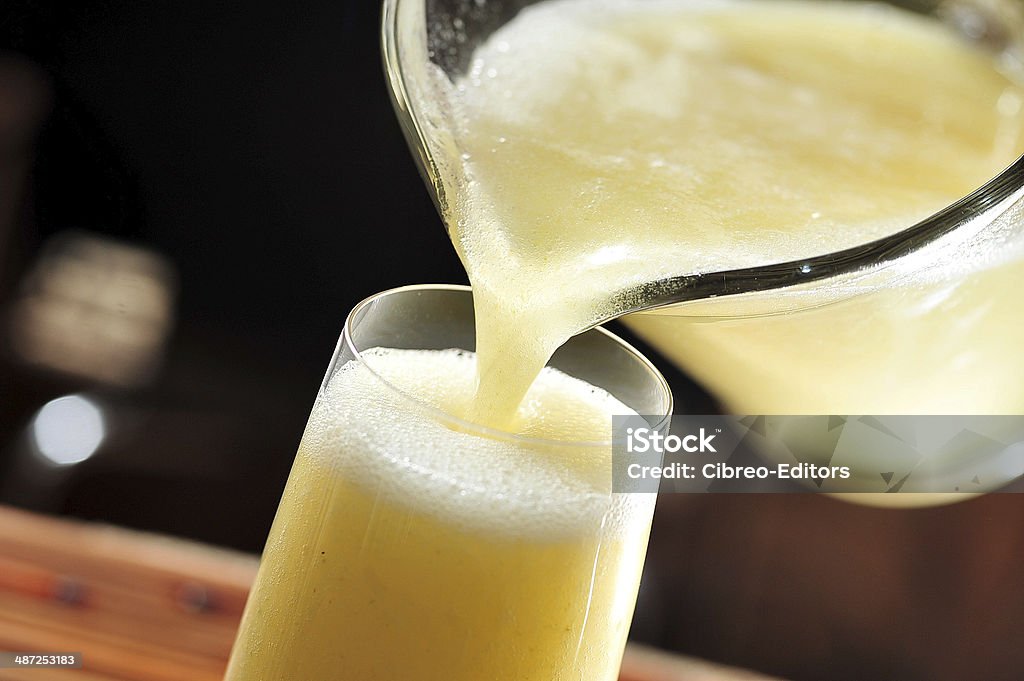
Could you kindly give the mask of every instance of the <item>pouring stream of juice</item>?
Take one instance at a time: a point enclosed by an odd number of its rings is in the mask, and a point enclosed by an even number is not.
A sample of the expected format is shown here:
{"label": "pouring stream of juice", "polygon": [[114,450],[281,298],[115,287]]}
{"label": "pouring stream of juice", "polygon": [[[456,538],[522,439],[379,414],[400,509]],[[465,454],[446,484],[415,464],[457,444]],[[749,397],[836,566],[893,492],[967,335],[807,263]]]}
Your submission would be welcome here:
{"label": "pouring stream of juice", "polygon": [[413,75],[412,102],[422,117],[427,146],[439,176],[442,212],[473,286],[478,323],[479,386],[470,419],[503,427],[551,353],[572,335],[635,306],[624,294],[669,277],[768,264],[836,251],[902,230],[972,191],[1006,167],[1022,150],[1024,90],[987,55],[935,20],[874,4],[781,1],[772,3],[554,0],[526,8],[477,48],[466,74],[451,81],[436,69]]}

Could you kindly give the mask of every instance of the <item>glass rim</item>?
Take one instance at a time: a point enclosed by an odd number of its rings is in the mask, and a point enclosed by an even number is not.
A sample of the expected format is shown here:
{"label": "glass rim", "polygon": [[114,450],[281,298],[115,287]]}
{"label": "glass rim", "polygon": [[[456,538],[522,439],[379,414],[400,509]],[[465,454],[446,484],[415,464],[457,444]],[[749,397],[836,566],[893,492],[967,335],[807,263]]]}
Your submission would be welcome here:
{"label": "glass rim", "polygon": [[[596,441],[559,440],[522,435],[487,426],[464,419],[421,400],[386,379],[367,362],[353,337],[354,324],[361,313],[377,301],[396,295],[428,291],[447,291],[473,294],[470,286],[451,284],[415,284],[388,289],[366,297],[354,306],[348,314],[343,325],[341,342],[352,356],[351,361],[357,361],[378,382],[390,392],[438,421],[455,425],[458,429],[471,435],[521,444],[552,447],[592,449],[611,447],[616,442],[614,438]],[[667,426],[673,414],[674,399],[667,381],[654,364],[638,350],[625,340],[600,326],[594,326],[581,334],[599,333],[609,339],[628,354],[637,359],[654,379],[658,386],[667,397],[667,411],[651,429],[660,431]],[[567,344],[572,343],[577,336],[568,339]]]}
{"label": "glass rim", "polygon": [[[899,231],[872,241],[835,251],[782,262],[736,269],[680,275],[662,279],[645,288],[643,307],[629,307],[631,313],[663,308],[713,298],[771,291],[825,280],[887,266],[937,241],[1010,199],[1024,187],[1024,153],[976,189],[929,216]],[[430,186],[438,190],[440,186],[427,149],[426,138],[414,113],[414,107],[409,98],[405,71],[402,67],[398,37],[399,5],[404,2],[422,2],[426,0],[382,0],[381,42],[384,67],[389,92],[402,130],[412,150],[421,174]],[[901,0],[882,0],[886,4],[899,6],[918,14],[930,15],[928,11]],[[619,294],[624,298],[635,299],[637,291],[629,290]],[[431,195],[440,213],[441,207],[435,190]]]}

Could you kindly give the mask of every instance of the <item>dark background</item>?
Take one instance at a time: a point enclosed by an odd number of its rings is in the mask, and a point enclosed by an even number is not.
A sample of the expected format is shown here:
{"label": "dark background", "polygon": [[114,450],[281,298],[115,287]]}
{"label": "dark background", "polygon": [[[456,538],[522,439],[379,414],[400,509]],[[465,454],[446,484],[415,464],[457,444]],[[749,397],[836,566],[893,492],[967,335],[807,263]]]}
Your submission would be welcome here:
{"label": "dark background", "polygon": [[386,93],[377,46],[378,7],[372,2],[135,3],[114,1],[76,4],[4,3],[0,23],[7,60],[21,62],[44,90],[31,161],[15,228],[2,236],[9,242],[2,275],[8,297],[17,296],[19,282],[48,238],[68,230],[83,230],[146,246],[167,257],[176,271],[176,320],[161,368],[150,383],[127,392],[11,363],[2,376],[2,432],[10,442],[44,400],[76,390],[99,390],[108,403],[140,406],[148,412],[146,425],[119,455],[104,453],[80,465],[63,501],[53,500],[54,510],[191,536],[252,551],[260,550],[303,426],[347,311],[359,300],[380,290],[409,283],[466,281],[402,139]]}
{"label": "dark background", "polygon": [[[291,2],[88,2],[67,4],[0,0],[0,502],[189,537],[250,551],[261,548],[312,401],[348,310],[359,300],[382,289],[410,283],[466,281],[406,147],[386,94],[378,46],[379,4],[370,0]],[[1024,564],[1024,509],[1017,495],[999,495],[946,508],[901,512],[862,508],[809,496],[662,498],[633,636],[676,650],[800,679],[1024,679],[1024,591],[1017,569]],[[153,372],[125,386],[28,359],[17,351],[18,310],[50,245],[71,232],[141,246],[164,257],[172,272],[173,318]],[[36,463],[28,434],[38,409],[53,398],[80,392],[103,407],[111,433],[94,457],[60,472]],[[695,413],[714,409],[710,398],[663,362],[681,407]],[[85,317],[63,332],[73,340],[95,320]]]}

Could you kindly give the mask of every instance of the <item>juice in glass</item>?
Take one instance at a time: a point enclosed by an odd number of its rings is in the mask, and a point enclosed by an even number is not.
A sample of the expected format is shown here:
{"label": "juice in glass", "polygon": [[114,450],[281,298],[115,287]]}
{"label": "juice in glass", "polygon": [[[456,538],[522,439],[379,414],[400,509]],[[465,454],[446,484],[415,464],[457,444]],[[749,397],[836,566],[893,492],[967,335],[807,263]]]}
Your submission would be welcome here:
{"label": "juice in glass", "polygon": [[663,380],[646,360],[606,332],[594,330],[565,348],[537,378],[509,433],[488,429],[460,419],[475,385],[471,295],[468,289],[412,287],[376,295],[354,310],[311,415],[264,552],[226,677],[227,681],[411,679],[609,679],[616,677],[638,589],[655,495],[611,492],[611,414],[669,413],[671,399]]}

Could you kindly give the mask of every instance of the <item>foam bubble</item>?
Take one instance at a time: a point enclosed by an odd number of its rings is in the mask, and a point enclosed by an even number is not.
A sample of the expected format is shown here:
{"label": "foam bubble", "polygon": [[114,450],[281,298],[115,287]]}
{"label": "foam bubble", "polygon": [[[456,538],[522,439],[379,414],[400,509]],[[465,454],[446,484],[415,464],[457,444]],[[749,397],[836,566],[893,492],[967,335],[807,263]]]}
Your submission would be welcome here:
{"label": "foam bubble", "polygon": [[482,530],[537,538],[613,530],[653,503],[653,495],[611,494],[611,446],[581,446],[569,442],[609,440],[612,415],[635,413],[605,391],[549,368],[540,374],[519,411],[517,431],[538,438],[569,440],[564,444],[488,436],[447,425],[434,410],[469,403],[475,387],[475,354],[459,350],[427,351],[376,348],[363,353],[364,363],[350,361],[335,373],[315,404],[301,447],[301,454],[348,480],[418,512],[430,513],[445,522]]}

